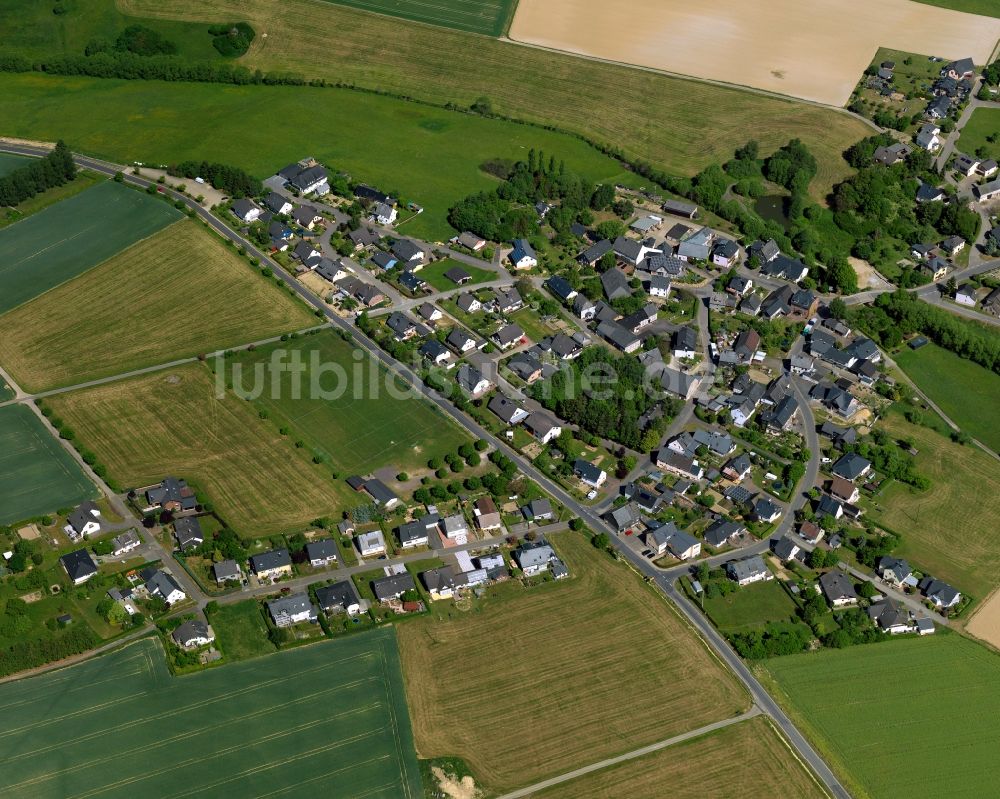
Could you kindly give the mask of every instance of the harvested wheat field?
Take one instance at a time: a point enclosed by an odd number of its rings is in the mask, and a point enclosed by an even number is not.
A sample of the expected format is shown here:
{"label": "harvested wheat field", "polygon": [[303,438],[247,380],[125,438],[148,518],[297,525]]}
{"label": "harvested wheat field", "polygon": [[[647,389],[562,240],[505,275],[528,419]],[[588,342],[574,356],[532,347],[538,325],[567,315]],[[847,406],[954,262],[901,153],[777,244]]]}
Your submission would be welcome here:
{"label": "harvested wheat field", "polygon": [[[704,799],[708,797],[726,797],[730,799],[770,799],[774,797],[795,797],[799,799],[822,799],[827,796],[766,718],[759,716],[712,733],[532,794],[533,799],[655,799],[667,792],[671,799]],[[750,763],[752,776],[748,775],[747,768]]]}
{"label": "harvested wheat field", "polygon": [[182,221],[134,245],[99,266],[0,317],[0,358],[20,385],[33,392],[99,378],[305,328],[317,321],[307,308],[251,269],[248,263],[195,221]]}
{"label": "harvested wheat field", "polygon": [[574,53],[760,89],[842,107],[879,46],[953,59],[972,57],[977,64],[987,63],[1000,35],[1000,19],[962,13],[905,0],[769,0],[765,3],[749,3],[744,0],[631,0],[627,3],[608,3],[603,0],[520,0],[509,35],[515,40]]}
{"label": "harvested wheat field", "polygon": [[315,465],[268,421],[261,420],[251,405],[228,392],[221,400],[216,397],[214,380],[205,364],[193,363],[167,371],[57,396],[47,401],[55,413],[72,429],[83,446],[93,451],[115,480],[126,487],[139,487],[173,474],[195,483],[213,502],[219,514],[246,538],[303,527],[311,520],[357,504],[352,492],[343,482],[334,482],[327,471]]}
{"label": "harvested wheat field", "polygon": [[238,63],[251,69],[284,71],[401,94],[438,104],[451,103],[466,107],[485,94],[499,113],[560,128],[618,148],[628,155],[677,174],[693,174],[711,163],[722,163],[750,138],[756,139],[766,154],[796,137],[802,139],[819,160],[819,171],[810,188],[815,200],[822,200],[833,185],[852,173],[841,152],[873,130],[872,126],[845,113],[794,101],[523,46],[500,40],[417,24],[337,6],[323,0],[216,0],[209,6],[196,0],[118,0],[118,6],[131,16],[208,22],[246,18],[260,35]]}
{"label": "harvested wheat field", "polygon": [[551,538],[571,571],[571,579],[527,589],[512,581],[489,589],[478,607],[466,613],[453,608],[399,626],[398,635],[418,754],[426,758],[461,754],[482,787],[495,793],[510,790],[745,712],[750,699],[692,631],[659,596],[627,568],[596,549],[579,533],[564,533]]}
{"label": "harvested wheat field", "polygon": [[976,611],[966,624],[965,628],[968,633],[1000,649],[1000,590],[996,590]]}

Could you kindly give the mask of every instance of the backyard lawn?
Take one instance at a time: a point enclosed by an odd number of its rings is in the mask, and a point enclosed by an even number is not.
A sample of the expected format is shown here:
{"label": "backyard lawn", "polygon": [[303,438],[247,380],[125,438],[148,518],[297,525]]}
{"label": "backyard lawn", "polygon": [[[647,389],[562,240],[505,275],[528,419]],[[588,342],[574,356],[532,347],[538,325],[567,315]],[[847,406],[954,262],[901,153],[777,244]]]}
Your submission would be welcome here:
{"label": "backyard lawn", "polygon": [[704,599],[704,610],[721,632],[728,634],[763,628],[768,622],[792,620],[795,614],[796,606],[777,578],[769,581],[753,584],[740,588],[725,596]]}
{"label": "backyard lawn", "polygon": [[461,269],[471,276],[471,280],[465,285],[472,289],[476,285],[498,279],[498,274],[492,270],[475,266],[449,258],[445,258],[425,266],[417,273],[419,277],[423,278],[427,283],[439,291],[449,291],[458,289],[459,285],[444,275],[449,270],[455,268]]}

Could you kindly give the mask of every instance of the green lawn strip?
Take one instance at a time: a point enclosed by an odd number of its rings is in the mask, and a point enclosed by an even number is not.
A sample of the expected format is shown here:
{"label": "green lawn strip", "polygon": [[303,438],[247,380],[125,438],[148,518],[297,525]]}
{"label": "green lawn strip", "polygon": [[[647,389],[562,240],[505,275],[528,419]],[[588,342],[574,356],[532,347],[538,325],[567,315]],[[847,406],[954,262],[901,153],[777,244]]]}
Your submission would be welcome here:
{"label": "green lawn strip", "polygon": [[476,285],[498,279],[498,275],[495,271],[478,267],[449,258],[445,258],[423,267],[417,274],[429,284],[440,291],[449,291],[457,289],[459,285],[444,275],[449,270],[455,268],[462,269],[471,276],[471,280],[465,285],[471,289]]}
{"label": "green lawn strip", "polygon": [[504,0],[497,2],[490,0],[444,0],[434,5],[418,0],[329,0],[339,5],[392,16],[407,20],[445,27],[467,32],[498,36],[505,32],[516,7],[516,0]]}
{"label": "green lawn strip", "polygon": [[107,180],[0,231],[0,313],[7,311],[88,270],[130,245],[151,235],[182,216],[181,212],[161,200]]}
{"label": "green lawn strip", "polygon": [[1000,698],[994,687],[1000,675],[1000,656],[959,635],[940,630],[930,638],[909,637],[839,650],[827,649],[768,660],[763,666],[779,687],[778,698],[791,706],[794,718],[817,743],[836,770],[863,789],[854,794],[879,798],[906,795],[984,796],[992,793],[992,775],[980,766],[994,746]]}
{"label": "green lawn strip", "polygon": [[542,321],[537,311],[530,308],[525,308],[521,310],[509,315],[510,321],[519,325],[528,337],[534,342],[555,334],[558,330]]}
{"label": "green lawn strip", "polygon": [[[4,30],[4,50],[31,57],[48,57],[56,54],[81,55],[92,40],[101,39],[113,42],[127,26],[137,24],[153,30],[177,46],[177,54],[189,60],[210,60],[222,58],[214,46],[206,24],[132,17],[120,12],[114,0],[56,0],[52,2],[24,3],[19,0],[0,0],[0,30]],[[220,19],[219,22],[237,21]]]}
{"label": "green lawn strip", "polygon": [[26,157],[5,153],[0,153],[0,177],[4,176],[30,163],[30,159]]}
{"label": "green lawn strip", "polygon": [[[214,795],[251,796],[309,792],[324,795],[420,797],[421,789],[393,631],[385,629],[300,647],[269,657],[207,670],[180,679],[169,677],[158,641],[147,639],[72,668],[0,686],[0,703],[25,709],[5,717],[0,734],[17,737],[19,746],[6,752],[0,791],[5,796],[63,796],[69,779],[81,793],[119,795],[124,789],[146,797],[183,794],[194,785]],[[121,738],[115,752],[107,749],[107,729],[115,729]],[[51,697],[59,696],[58,720],[52,716]],[[41,755],[58,751],[57,761]]]}
{"label": "green lawn strip", "polygon": [[960,12],[995,17],[1000,17],[1000,9],[994,0],[915,0],[918,2]]}
{"label": "green lawn strip", "polygon": [[268,640],[268,630],[262,615],[261,606],[254,598],[237,603],[219,605],[208,617],[215,633],[219,647],[227,659],[233,661],[250,659],[275,652],[275,646]]}
{"label": "green lawn strip", "polygon": [[89,481],[78,465],[29,408],[23,405],[13,405],[0,409],[0,524],[6,524],[40,515],[90,499],[96,498],[98,493],[95,485]]}
{"label": "green lawn strip", "polygon": [[[283,375],[280,390],[273,394],[269,387],[255,403],[286,425],[313,450],[323,454],[345,476],[354,473],[367,473],[386,466],[401,470],[414,471],[425,468],[428,460],[455,451],[468,437],[441,412],[423,398],[405,393],[402,398],[389,394],[401,389],[380,366],[330,330],[317,334],[258,348],[253,352],[238,353],[227,363],[243,364],[245,373],[256,364],[265,364],[283,352],[290,363],[297,358],[305,366],[300,399],[293,398],[292,375],[287,372]],[[323,398],[320,392],[329,392],[329,398]]]}
{"label": "green lawn strip", "polygon": [[99,183],[103,182],[106,178],[94,172],[83,170],[77,173],[76,179],[61,186],[51,188],[13,208],[7,209],[4,215],[0,220],[0,228],[13,224],[50,206],[74,196]]}
{"label": "green lawn strip", "polygon": [[746,586],[726,595],[704,600],[704,610],[722,633],[733,633],[762,628],[770,621],[790,621],[795,613],[796,605],[778,580],[776,579]]}
{"label": "green lawn strip", "polygon": [[[492,158],[523,159],[532,147],[565,161],[567,168],[593,181],[629,182],[636,179],[616,162],[573,136],[349,90],[282,86],[239,86],[0,74],[0,112],[7,135],[35,138],[65,138],[75,150],[119,162],[169,163],[189,159],[218,161],[242,167],[263,178],[308,153],[332,167],[422,206],[426,209],[400,231],[423,239],[446,241],[454,232],[446,220],[449,207],[472,192],[495,188],[496,180],[478,167]],[[270,122],[280,118],[284,121],[282,137],[270,135]]]}
{"label": "green lawn strip", "polygon": [[[958,151],[972,155],[981,147],[985,147],[990,157],[994,159],[1000,159],[1000,140],[989,142],[988,137],[996,135],[1000,129],[1000,108],[977,108],[961,131],[961,136],[958,143]],[[994,14],[1000,17],[1000,10]]]}
{"label": "green lawn strip", "polygon": [[926,395],[962,429],[996,451],[1000,451],[1000,426],[996,423],[1000,412],[1000,379],[999,375],[932,343],[915,350],[905,348],[894,356],[895,361]]}

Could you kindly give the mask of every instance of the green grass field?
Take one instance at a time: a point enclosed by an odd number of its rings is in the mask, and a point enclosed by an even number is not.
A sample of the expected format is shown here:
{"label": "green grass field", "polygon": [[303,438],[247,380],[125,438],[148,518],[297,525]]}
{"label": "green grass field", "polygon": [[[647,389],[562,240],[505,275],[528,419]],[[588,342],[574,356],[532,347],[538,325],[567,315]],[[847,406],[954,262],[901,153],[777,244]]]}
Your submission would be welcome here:
{"label": "green grass field", "polygon": [[794,711],[794,718],[838,772],[851,778],[847,786],[856,797],[947,796],[951,799],[974,798],[993,795],[995,779],[990,769],[982,767],[994,757],[1000,714],[1000,695],[995,688],[1000,676],[1000,656],[958,635],[938,633],[929,638],[915,638],[771,659],[765,665]]}
{"label": "green grass field", "polygon": [[475,266],[449,258],[445,258],[423,267],[418,274],[422,278],[430,285],[439,291],[451,291],[460,287],[443,274],[450,269],[457,267],[462,269],[473,278],[466,286],[473,287],[479,284],[498,279],[498,274],[492,270]]}
{"label": "green grass field", "polygon": [[516,0],[441,0],[437,3],[422,2],[418,0],[330,0],[341,5],[407,20],[445,27],[468,32],[499,36],[506,32],[517,4]]}
{"label": "green grass field", "polygon": [[[478,168],[490,158],[525,159],[532,146],[565,160],[567,167],[595,181],[636,181],[636,177],[580,140],[567,135],[346,90],[280,86],[229,86],[214,84],[145,82],[3,74],[0,78],[0,114],[6,121],[4,133],[36,138],[65,137],[77,150],[121,162],[166,163],[190,158],[216,160],[241,166],[263,178],[307,152],[336,169],[425,206],[426,211],[405,224],[408,235],[444,241],[454,233],[446,220],[448,209],[466,195],[496,186],[496,180]],[[283,119],[282,136],[269,133],[270,120]],[[87,111],[98,105],[105,110],[100,116]]]}
{"label": "green grass field", "polygon": [[241,602],[222,605],[212,612],[209,620],[217,637],[218,644],[227,660],[234,661],[250,659],[275,652],[275,647],[268,639],[268,629],[262,616],[260,604],[253,598]]}
{"label": "green grass field", "polygon": [[[847,114],[807,104],[527,47],[451,30],[405,23],[393,18],[305,0],[218,0],[209,7],[194,0],[118,0],[132,14],[160,19],[214,20],[223,15],[247,20],[268,37],[257,41],[240,62],[253,69],[289,71],[311,78],[320,78],[466,108],[482,95],[488,97],[497,113],[552,126],[583,135],[676,174],[692,174],[710,163],[722,163],[750,138],[757,139],[764,154],[798,136],[817,156],[819,170],[810,192],[818,200],[852,171],[841,156],[845,149],[873,129]],[[537,130],[524,133],[546,151],[555,151]],[[426,134],[407,123],[399,132],[422,142]],[[395,170],[406,163],[408,155],[385,151]],[[336,137],[314,136],[307,152]],[[349,120],[363,126],[364,117]],[[23,109],[35,115],[35,107]],[[376,147],[364,151],[370,157]]]}
{"label": "green grass field", "polygon": [[[996,135],[1000,128],[1000,109],[994,108],[979,108],[974,111],[966,125],[962,129],[958,145],[958,150],[969,154],[975,154],[980,147],[984,147],[991,158],[1000,159],[1000,140],[990,142],[987,137]],[[993,15],[1000,16],[1000,10]]]}
{"label": "green grass field", "polygon": [[917,350],[903,349],[894,358],[896,362],[913,381],[950,418],[962,429],[995,451],[1000,452],[1000,426],[996,423],[1000,414],[1000,375],[995,373],[934,344],[930,343]]}
{"label": "green grass field", "polygon": [[4,153],[0,153],[0,176],[4,176],[30,163],[30,159],[25,157]]}
{"label": "green grass field", "polygon": [[[160,20],[139,19],[125,15],[118,10],[115,0],[60,0],[56,2],[25,3],[20,0],[0,0],[0,30],[4,31],[4,50],[31,57],[52,55],[58,53],[81,55],[89,41],[98,38],[112,41],[129,25],[138,23],[155,30],[178,46],[178,54],[188,59],[207,60],[221,57],[214,47],[206,25]],[[214,17],[215,22],[234,22],[239,20]],[[63,9],[63,13],[55,13],[55,7]]]}
{"label": "green grass field", "polygon": [[108,180],[0,231],[0,313],[5,312],[88,270],[130,245],[156,232],[181,216],[181,212],[160,200]]}
{"label": "green grass field", "polygon": [[72,197],[105,180],[105,177],[89,171],[79,171],[74,181],[49,189],[34,197],[24,201],[15,207],[5,209],[0,220],[0,228],[16,223],[31,215],[39,212],[50,206]]}
{"label": "green grass field", "polygon": [[[372,360],[330,331],[236,355],[228,363],[242,365],[244,388],[251,389],[250,371],[284,351],[289,362],[299,359],[306,369],[302,374],[300,398],[295,400],[291,372],[282,374],[280,391],[274,397],[269,387],[256,402],[275,418],[287,421],[296,436],[304,440],[309,447],[326,454],[331,464],[344,473],[367,473],[386,466],[402,471],[423,469],[428,460],[452,452],[469,439],[458,427],[426,400],[406,394],[401,397],[389,395],[387,373]],[[394,391],[401,391],[399,384],[393,381]],[[319,392],[311,389],[316,379]]]}
{"label": "green grass field", "polygon": [[196,221],[183,220],[139,242],[95,268],[0,317],[0,360],[21,387],[34,391],[73,384],[241,344],[307,327],[317,322],[306,306],[263,278],[217,236]]}
{"label": "green grass field", "polygon": [[974,446],[961,446],[928,428],[911,425],[895,412],[885,416],[881,424],[890,434],[899,438],[912,437],[919,452],[916,458],[918,470],[932,481],[929,491],[917,492],[902,484],[893,483],[875,498],[878,507],[872,516],[902,534],[903,542],[896,554],[909,558],[912,563],[982,600],[1000,584],[1000,549],[997,544],[1000,527],[1000,508],[994,498],[1000,494],[1000,479],[995,460]]}
{"label": "green grass field", "polygon": [[333,480],[329,470],[311,463],[308,450],[296,450],[291,439],[281,436],[274,420],[261,420],[252,405],[225,391],[219,399],[211,372],[204,364],[195,362],[165,371],[51,397],[47,402],[123,487],[141,487],[173,474],[193,482],[211,499],[221,518],[247,539],[301,529],[318,517],[334,514],[359,504],[357,496],[342,480]]}
{"label": "green grass field", "polygon": [[704,610],[722,633],[734,633],[761,628],[770,621],[788,621],[794,617],[796,606],[777,579],[746,586],[727,595],[704,600]]}
{"label": "green grass field", "polygon": [[422,793],[393,630],[383,629],[333,642],[319,643],[248,663],[229,665],[177,679],[168,674],[159,645],[148,639],[71,668],[0,686],[0,704],[18,710],[0,721],[0,740],[5,751],[0,791],[6,797],[125,796],[216,796],[267,797],[299,795],[360,796],[384,799],[419,799]]}
{"label": "green grass field", "polygon": [[21,405],[13,405],[0,409],[0,525],[52,512],[97,496],[97,489],[86,477],[77,464],[28,407]]}

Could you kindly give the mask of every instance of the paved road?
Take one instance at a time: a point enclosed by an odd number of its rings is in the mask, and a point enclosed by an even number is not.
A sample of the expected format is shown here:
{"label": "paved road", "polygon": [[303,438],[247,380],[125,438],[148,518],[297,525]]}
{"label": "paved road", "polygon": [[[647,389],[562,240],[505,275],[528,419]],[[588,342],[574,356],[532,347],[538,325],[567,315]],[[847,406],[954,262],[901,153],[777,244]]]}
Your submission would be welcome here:
{"label": "paved road", "polygon": [[761,715],[760,709],[755,705],[741,715],[710,724],[680,735],[640,748],[619,756],[606,759],[543,781],[501,796],[499,799],[521,799],[548,788],[606,768],[650,754],[700,736],[743,722]]}
{"label": "paved road", "polygon": [[[355,343],[407,384],[418,390],[473,437],[484,439],[509,457],[519,468],[593,529],[612,532],[611,540],[626,560],[646,576],[653,579],[667,597],[677,604],[746,686],[756,702],[786,734],[803,760],[809,764],[831,792],[839,799],[850,796],[822,759],[763,688],[743,662],[700,613],[691,609],[690,605],[648,561],[632,551],[593,510],[583,505],[516,451],[481,427],[472,419],[456,409],[446,398],[425,390],[418,375],[383,352],[374,341],[331,312],[323,302],[263,252],[190,198],[171,189],[163,189],[163,193],[185,204],[222,236],[243,247],[249,254],[270,267],[274,273],[308,304],[321,311],[331,324],[350,333]],[[120,166],[82,156],[75,156],[79,165],[110,175],[123,170]],[[5,145],[2,149],[20,154],[39,156],[48,153],[46,148]],[[156,184],[137,176],[125,175],[126,182],[142,187]],[[203,596],[200,591],[190,596]]]}

